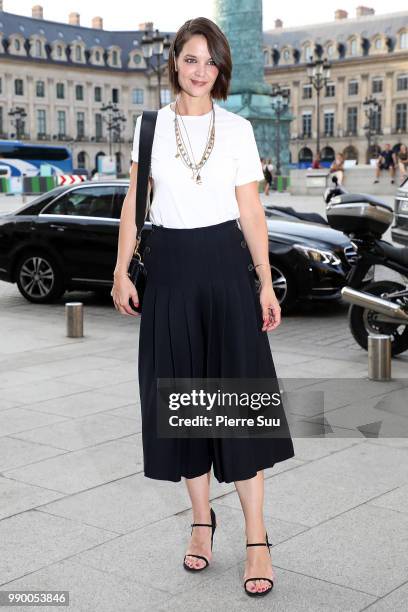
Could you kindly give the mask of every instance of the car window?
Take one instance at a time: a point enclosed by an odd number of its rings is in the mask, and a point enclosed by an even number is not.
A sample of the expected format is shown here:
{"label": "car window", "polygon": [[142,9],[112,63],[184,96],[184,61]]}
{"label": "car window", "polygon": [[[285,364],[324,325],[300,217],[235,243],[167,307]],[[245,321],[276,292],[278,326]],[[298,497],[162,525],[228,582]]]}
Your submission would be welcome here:
{"label": "car window", "polygon": [[120,218],[123,202],[128,190],[128,186],[118,186],[115,188],[115,192],[113,200],[113,217],[117,219],[121,219]]}
{"label": "car window", "polygon": [[115,186],[96,186],[94,187],[86,187],[71,190],[67,193],[59,198],[43,211],[48,214],[84,216],[112,218],[113,214],[113,204],[115,193]]}

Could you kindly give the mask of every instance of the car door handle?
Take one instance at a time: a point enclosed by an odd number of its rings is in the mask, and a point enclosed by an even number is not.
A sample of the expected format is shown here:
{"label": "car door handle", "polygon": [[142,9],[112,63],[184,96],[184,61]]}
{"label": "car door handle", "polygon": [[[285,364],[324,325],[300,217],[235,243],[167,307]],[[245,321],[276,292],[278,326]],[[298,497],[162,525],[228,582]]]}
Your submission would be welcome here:
{"label": "car door handle", "polygon": [[64,231],[67,227],[66,225],[58,224],[50,224],[50,228],[57,229],[59,231]]}

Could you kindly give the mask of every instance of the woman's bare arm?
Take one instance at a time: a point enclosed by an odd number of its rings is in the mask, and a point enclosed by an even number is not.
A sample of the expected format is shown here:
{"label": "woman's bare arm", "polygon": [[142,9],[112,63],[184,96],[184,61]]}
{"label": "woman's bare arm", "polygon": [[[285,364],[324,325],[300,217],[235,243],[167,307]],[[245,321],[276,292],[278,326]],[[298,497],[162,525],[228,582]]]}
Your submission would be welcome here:
{"label": "woman's bare arm", "polygon": [[136,243],[136,224],[135,220],[136,204],[136,194],[138,166],[138,162],[132,162],[130,173],[130,184],[122,206],[119,231],[117,260],[114,272],[114,278],[126,276],[129,265]]}

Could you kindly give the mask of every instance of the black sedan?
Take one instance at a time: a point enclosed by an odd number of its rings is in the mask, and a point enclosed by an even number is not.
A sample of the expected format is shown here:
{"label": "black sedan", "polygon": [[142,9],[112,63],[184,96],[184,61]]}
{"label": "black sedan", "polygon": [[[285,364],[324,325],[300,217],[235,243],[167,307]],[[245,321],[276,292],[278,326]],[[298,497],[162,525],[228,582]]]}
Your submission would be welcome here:
{"label": "black sedan", "polygon": [[[37,303],[50,302],[58,298],[67,290],[87,290],[110,291],[116,259],[121,208],[128,188],[128,180],[88,181],[76,185],[57,187],[11,213],[0,215],[0,280],[17,284],[20,292],[27,300]],[[355,258],[355,249],[346,235],[323,224],[303,221],[297,217],[267,208],[265,212],[268,226],[270,260],[274,289],[282,308],[287,309],[299,300],[326,299],[339,299],[341,290]],[[148,220],[143,230],[140,251],[143,254],[144,242],[151,228]]]}

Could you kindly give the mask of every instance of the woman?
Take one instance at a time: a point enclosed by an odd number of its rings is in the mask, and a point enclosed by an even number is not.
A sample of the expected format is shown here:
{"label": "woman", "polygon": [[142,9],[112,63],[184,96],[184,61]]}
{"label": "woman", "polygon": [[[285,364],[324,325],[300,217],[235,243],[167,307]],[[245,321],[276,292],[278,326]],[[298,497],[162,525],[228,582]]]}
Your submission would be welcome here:
{"label": "woman", "polygon": [[[152,151],[151,179],[155,188],[150,211],[152,230],[143,253],[148,279],[144,297],[139,336],[139,379],[142,420],[144,471],[146,477],[177,482],[184,478],[191,499],[194,523],[183,565],[188,571],[201,571],[207,567],[212,558],[212,544],[216,523],[215,514],[209,502],[211,464],[218,482],[235,482],[244,513],[248,548],[243,587],[249,595],[264,595],[273,588],[273,574],[263,514],[263,469],[295,455],[290,434],[285,438],[164,438],[157,435],[156,406],[157,378],[228,377],[276,377],[266,332],[276,329],[281,319],[280,307],[272,287],[265,216],[258,194],[258,182],[263,175],[252,126],[248,120],[222,108],[213,99],[227,99],[232,67],[229,43],[215,23],[205,17],[186,21],[178,31],[171,46],[168,67],[170,84],[177,95],[176,100],[159,109]],[[135,126],[129,189],[123,204],[119,235],[118,253],[112,292],[115,308],[123,315],[137,316],[128,304],[130,298],[137,304],[137,291],[126,274],[135,243],[135,202],[140,116]],[[261,291],[257,293],[252,263],[261,284]]]}
{"label": "woman", "polygon": [[343,154],[339,153],[337,153],[335,157],[335,159],[332,163],[330,167],[330,173],[331,173],[338,178],[338,184],[342,186],[344,175],[344,158]]}
{"label": "woman", "polygon": [[400,180],[402,181],[406,179],[408,175],[408,148],[405,144],[401,144],[397,157],[398,165],[400,173]]}

